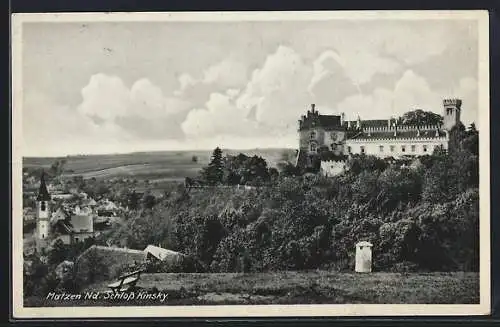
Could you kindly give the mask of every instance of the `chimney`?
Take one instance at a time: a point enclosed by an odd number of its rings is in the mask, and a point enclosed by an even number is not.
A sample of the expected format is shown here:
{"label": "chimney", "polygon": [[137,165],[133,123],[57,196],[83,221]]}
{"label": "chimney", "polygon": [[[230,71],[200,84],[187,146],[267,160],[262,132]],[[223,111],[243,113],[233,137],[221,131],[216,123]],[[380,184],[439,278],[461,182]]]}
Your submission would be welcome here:
{"label": "chimney", "polygon": [[340,124],[343,125],[345,120],[345,114],[342,112],[340,116]]}
{"label": "chimney", "polygon": [[315,104],[311,104],[311,109],[312,113],[315,113]]}
{"label": "chimney", "polygon": [[357,121],[357,128],[360,129],[361,127],[361,120],[359,115],[358,114]]}

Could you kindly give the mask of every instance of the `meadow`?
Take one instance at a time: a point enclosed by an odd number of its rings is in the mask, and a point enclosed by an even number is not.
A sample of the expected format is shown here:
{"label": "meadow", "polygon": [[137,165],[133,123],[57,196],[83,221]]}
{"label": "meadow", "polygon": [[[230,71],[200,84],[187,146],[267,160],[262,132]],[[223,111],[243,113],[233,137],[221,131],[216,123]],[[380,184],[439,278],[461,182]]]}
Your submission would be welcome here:
{"label": "meadow", "polygon": [[[178,273],[166,273],[144,274],[138,284],[137,294],[141,289],[150,293],[159,292],[168,294],[167,300],[163,302],[151,300],[97,300],[57,301],[38,298],[26,298],[25,306],[86,306],[135,305],[204,305],[265,304],[472,304],[479,303],[479,273],[450,272],[444,273],[394,273],[376,272],[367,274],[347,273],[319,270],[314,271],[287,271],[267,273],[200,273],[196,274]],[[107,292],[107,282],[91,285],[85,291],[94,291]]]}
{"label": "meadow", "polygon": [[[76,176],[81,176],[85,179],[95,178],[100,179],[106,179],[118,177],[125,178],[132,178],[140,180],[148,180],[152,182],[175,181],[184,180],[185,177],[195,177],[201,169],[209,163],[212,151],[208,150],[205,151],[172,151],[150,152],[140,152],[124,154],[92,155],[84,155],[60,157],[23,157],[23,167],[27,169],[34,169],[41,168],[48,169],[57,160],[66,159],[62,177],[70,178]],[[234,150],[223,150],[225,155],[235,155],[242,153],[251,156],[255,155],[263,157],[270,166],[275,166],[281,160],[284,152],[293,157],[294,150],[286,149],[268,149]],[[197,162],[193,161],[193,157],[197,157]]]}

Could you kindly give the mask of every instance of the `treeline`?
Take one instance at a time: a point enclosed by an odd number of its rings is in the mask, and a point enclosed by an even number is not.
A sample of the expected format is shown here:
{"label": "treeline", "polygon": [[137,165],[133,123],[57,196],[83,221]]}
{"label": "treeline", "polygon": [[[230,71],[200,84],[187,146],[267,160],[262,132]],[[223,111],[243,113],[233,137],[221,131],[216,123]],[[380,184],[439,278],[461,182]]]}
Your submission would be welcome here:
{"label": "treeline", "polygon": [[210,162],[200,173],[197,179],[186,178],[186,186],[203,185],[215,186],[218,185],[249,185],[258,186],[267,185],[280,174],[275,167],[269,167],[266,161],[261,156],[248,156],[241,153],[235,156],[228,155],[224,157],[221,149],[218,146],[213,152]]}
{"label": "treeline", "polygon": [[215,272],[296,270],[317,268],[347,270],[353,270],[355,243],[364,240],[374,243],[374,269],[382,271],[422,270],[433,271],[461,270],[477,272],[479,259],[479,210],[478,133],[473,125],[466,131],[462,124],[451,132],[450,149],[419,158],[410,162],[390,161],[368,156],[356,156],[349,159],[347,171],[331,179],[313,174],[290,174],[287,170],[273,176],[265,163],[242,155],[224,160],[220,152],[203,173],[207,181],[218,183],[241,182],[242,178],[254,181],[261,176],[273,186],[248,191],[220,188],[209,189],[194,193],[174,192],[150,209],[140,211],[115,233],[114,240],[132,248],[142,248],[149,244],[161,243],[168,248],[190,255],[201,264],[199,270]]}

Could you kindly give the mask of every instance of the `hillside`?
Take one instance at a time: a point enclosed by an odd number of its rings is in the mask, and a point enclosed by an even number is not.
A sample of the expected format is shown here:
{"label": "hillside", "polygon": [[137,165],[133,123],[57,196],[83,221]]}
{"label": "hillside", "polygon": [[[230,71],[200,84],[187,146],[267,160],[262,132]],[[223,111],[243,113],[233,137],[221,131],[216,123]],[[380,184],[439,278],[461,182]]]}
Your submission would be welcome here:
{"label": "hillside", "polygon": [[[146,179],[154,181],[182,180],[186,177],[195,177],[200,169],[208,164],[212,151],[174,151],[152,152],[141,152],[125,154],[93,155],[71,156],[55,158],[27,157],[23,158],[23,167],[29,170],[41,168],[48,169],[57,160],[66,159],[62,177],[71,177],[79,175],[85,178],[107,179],[115,177],[132,177],[138,179]],[[253,149],[251,150],[224,150],[226,154],[233,155],[244,153],[250,156],[257,155],[265,159],[271,167],[281,160],[284,152],[293,157],[294,149]],[[192,161],[193,157],[197,157],[197,162]]]}

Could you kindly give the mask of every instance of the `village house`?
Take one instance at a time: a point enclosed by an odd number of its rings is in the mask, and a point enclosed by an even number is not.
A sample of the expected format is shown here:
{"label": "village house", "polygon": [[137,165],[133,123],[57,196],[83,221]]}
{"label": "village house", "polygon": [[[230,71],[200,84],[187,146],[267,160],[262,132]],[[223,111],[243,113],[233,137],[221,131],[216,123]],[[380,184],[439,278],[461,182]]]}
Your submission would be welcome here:
{"label": "village house", "polygon": [[[361,154],[372,155],[383,158],[390,157],[397,158],[405,156],[417,156],[432,154],[434,150],[441,148],[445,150],[448,149],[449,131],[460,122],[460,117],[462,101],[458,99],[444,99],[443,104],[443,124],[434,126],[415,126],[401,125],[394,118],[371,120],[363,120],[359,117],[354,121],[345,121],[345,114],[337,115],[322,115],[316,110],[315,105],[311,105],[311,110],[307,110],[307,115],[303,115],[299,121],[299,148],[296,165],[304,168],[313,167],[315,162],[344,160],[341,158],[346,155]],[[325,165],[324,170],[338,170],[336,165]]]}
{"label": "village house", "polygon": [[55,223],[54,228],[58,236],[57,238],[62,240],[64,244],[72,244],[80,242],[84,242],[88,238],[94,237],[93,217],[85,215],[72,215],[69,219],[63,220],[59,220]]}
{"label": "village house", "polygon": [[173,263],[177,262],[182,259],[184,255],[178,252],[166,249],[159,246],[149,245],[143,250],[146,254],[146,260],[149,261],[164,261],[169,263]]}

